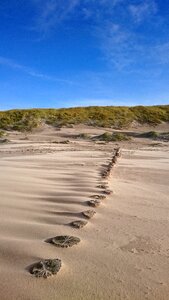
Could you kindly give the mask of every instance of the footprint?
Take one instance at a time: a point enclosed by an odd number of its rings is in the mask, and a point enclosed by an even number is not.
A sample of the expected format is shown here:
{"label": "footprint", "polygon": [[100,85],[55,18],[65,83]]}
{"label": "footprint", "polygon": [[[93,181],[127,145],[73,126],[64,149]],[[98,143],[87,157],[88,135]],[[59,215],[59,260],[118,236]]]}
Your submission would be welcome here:
{"label": "footprint", "polygon": [[97,186],[97,188],[104,189],[108,188],[107,187],[107,185],[105,184],[101,184]]}
{"label": "footprint", "polygon": [[98,207],[100,205],[101,201],[96,199],[97,200],[89,200],[87,203],[89,206],[97,208],[95,207]]}
{"label": "footprint", "polygon": [[57,236],[47,240],[46,242],[50,243],[56,246],[56,247],[60,247],[64,248],[71,247],[79,243],[80,242],[80,238],[72,236],[64,235],[66,236],[62,235],[64,236]]}
{"label": "footprint", "polygon": [[36,263],[31,267],[30,272],[30,273],[36,277],[41,278],[39,277],[46,278],[47,278],[53,275],[56,275],[59,271],[61,267],[61,260],[59,259],[45,259],[47,260],[42,260]]}
{"label": "footprint", "polygon": [[106,196],[104,195],[93,195],[89,197],[93,199],[98,199],[102,200],[106,198]]}
{"label": "footprint", "polygon": [[86,221],[79,220],[71,222],[71,226],[75,227],[73,228],[78,228],[78,229],[82,228],[86,225],[87,225],[88,222]]}
{"label": "footprint", "polygon": [[110,195],[114,192],[112,190],[107,189],[103,192],[105,193],[103,194]]}
{"label": "footprint", "polygon": [[94,210],[88,210],[83,212],[82,211],[82,215],[89,219],[93,217],[96,213]]}

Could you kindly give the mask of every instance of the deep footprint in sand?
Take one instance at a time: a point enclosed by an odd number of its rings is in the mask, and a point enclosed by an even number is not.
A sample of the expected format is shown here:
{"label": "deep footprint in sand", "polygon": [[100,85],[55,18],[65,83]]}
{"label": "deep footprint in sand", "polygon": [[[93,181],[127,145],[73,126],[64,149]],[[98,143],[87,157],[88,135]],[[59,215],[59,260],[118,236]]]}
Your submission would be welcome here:
{"label": "deep footprint in sand", "polygon": [[86,225],[87,225],[88,222],[86,221],[79,220],[71,222],[71,226],[75,227],[73,228],[81,229],[82,228]]}
{"label": "deep footprint in sand", "polygon": [[30,273],[36,277],[41,278],[47,278],[58,273],[60,269],[62,264],[60,259],[46,259],[41,261],[40,261],[33,265],[34,266],[30,269]]}
{"label": "deep footprint in sand", "polygon": [[97,208],[95,207],[98,207],[101,203],[101,201],[99,200],[90,200],[87,202],[89,206]]}
{"label": "deep footprint in sand", "polygon": [[107,187],[107,185],[105,184],[101,184],[97,186],[97,188],[104,189],[108,188]]}
{"label": "deep footprint in sand", "polygon": [[88,210],[83,212],[82,211],[82,215],[89,219],[93,217],[96,213],[94,210]]}
{"label": "deep footprint in sand", "polygon": [[104,171],[102,174],[102,178],[106,179],[107,178],[108,178],[110,174],[110,170],[106,170],[108,171]]}
{"label": "deep footprint in sand", "polygon": [[113,191],[108,189],[104,191],[104,194],[109,195],[110,195],[114,192]]}
{"label": "deep footprint in sand", "polygon": [[116,150],[115,156],[116,155],[118,157],[122,156],[121,155],[121,151],[120,148],[118,148],[114,150]]}
{"label": "deep footprint in sand", "polygon": [[89,197],[93,199],[102,200],[106,198],[106,196],[104,195],[93,195]]}
{"label": "deep footprint in sand", "polygon": [[117,157],[115,155],[112,159],[112,163],[115,164],[117,163]]}
{"label": "deep footprint in sand", "polygon": [[62,236],[58,236],[54,237],[47,241],[48,242],[56,246],[56,247],[60,247],[64,248],[71,247],[79,243],[80,242],[80,238],[72,236],[64,235]]}

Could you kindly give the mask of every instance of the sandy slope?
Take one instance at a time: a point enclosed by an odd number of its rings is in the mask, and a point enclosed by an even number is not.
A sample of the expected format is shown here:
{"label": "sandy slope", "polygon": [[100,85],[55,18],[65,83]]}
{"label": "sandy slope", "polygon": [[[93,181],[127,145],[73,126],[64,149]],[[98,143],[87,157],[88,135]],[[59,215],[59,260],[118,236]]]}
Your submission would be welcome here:
{"label": "sandy slope", "polygon": [[[169,249],[169,204],[168,199],[169,189],[168,185],[169,173],[169,151],[165,150],[153,149],[137,151],[123,151],[123,155],[118,164],[114,169],[110,182],[110,187],[114,190],[114,194],[108,197],[97,210],[97,215],[81,230],[72,229],[68,224],[73,220],[82,218],[80,213],[87,208],[86,201],[90,195],[100,192],[96,187],[100,180],[99,174],[101,167],[109,158],[111,149],[87,149],[87,145],[79,150],[76,146],[72,152],[72,145],[65,145],[64,150],[58,146],[56,152],[37,155],[18,155],[2,156],[0,163],[0,247],[0,300],[59,300],[64,299],[71,300],[107,300],[122,299],[135,300],[150,299],[167,300],[169,292]],[[43,258],[58,258],[62,259],[63,265],[61,270],[57,276],[47,279],[37,279],[30,275],[27,269],[31,264]],[[81,238],[81,243],[69,249],[63,249],[57,248],[44,242],[47,238],[62,234],[72,234]]]}
{"label": "sandy slope", "polygon": [[115,261],[116,269],[118,261],[118,268],[115,277],[121,281],[118,287],[120,295],[119,299],[150,299],[167,300],[169,292],[169,270],[168,266],[169,248],[169,196],[169,150],[161,151],[149,149],[150,150],[135,151],[134,153],[130,151],[123,151],[123,156],[115,173],[112,183],[116,193],[113,198],[113,215],[111,225],[113,229],[112,235],[114,248],[113,256]]}
{"label": "sandy slope", "polygon": [[[99,177],[100,166],[106,159],[108,153],[100,152],[87,151],[60,151],[56,154],[49,154],[37,156],[18,156],[1,158],[0,166],[1,170],[0,177],[1,198],[0,223],[0,253],[1,299],[69,299],[69,288],[72,289],[72,299],[75,299],[76,289],[79,289],[83,295],[83,284],[81,285],[82,276],[86,276],[84,272],[89,273],[91,266],[88,266],[88,271],[84,269],[83,264],[84,258],[87,253],[85,249],[91,248],[89,244],[88,236],[93,226],[94,220],[81,231],[73,229],[68,225],[71,221],[82,218],[80,213],[84,210],[89,209],[86,203],[88,196],[99,191],[95,188],[98,183]],[[42,258],[54,258],[59,256],[63,261],[63,266],[58,277],[47,280],[39,280],[32,278],[25,268],[34,262]],[[45,239],[60,234],[73,234],[82,238],[81,244],[71,249],[58,249],[44,242]],[[99,213],[95,219],[99,219]],[[78,293],[76,298],[80,300]]]}

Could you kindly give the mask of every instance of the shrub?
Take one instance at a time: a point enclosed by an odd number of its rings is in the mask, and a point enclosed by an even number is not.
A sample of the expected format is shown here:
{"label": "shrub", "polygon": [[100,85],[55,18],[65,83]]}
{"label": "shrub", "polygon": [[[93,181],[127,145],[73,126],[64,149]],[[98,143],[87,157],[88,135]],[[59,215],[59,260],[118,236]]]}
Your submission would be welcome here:
{"label": "shrub", "polygon": [[166,141],[169,141],[169,132],[164,132],[166,133],[163,133],[159,135],[159,139]]}
{"label": "shrub", "polygon": [[0,138],[4,136],[5,134],[5,132],[1,130],[0,131]]}
{"label": "shrub", "polygon": [[75,124],[80,124],[80,123],[94,126],[105,127],[111,127],[120,129],[128,127],[133,121],[137,121],[141,124],[148,124],[154,126],[163,122],[169,122],[169,105],[162,106],[147,106],[125,107],[100,107],[96,106],[90,107],[80,107],[64,109],[42,109],[20,110],[13,110],[2,112],[0,112],[0,129],[5,130],[31,131],[35,128],[39,126],[43,122],[50,124],[57,127],[67,126],[71,126],[71,127]]}
{"label": "shrub", "polygon": [[124,141],[131,139],[126,135],[122,133],[114,133],[112,134],[108,132],[105,132],[105,133],[94,138],[95,139],[101,141],[109,142]]}
{"label": "shrub", "polygon": [[114,133],[112,136],[112,141],[126,141],[132,139],[126,135],[127,134],[119,133]]}
{"label": "shrub", "polygon": [[112,134],[108,132],[106,132],[100,135],[95,137],[94,139],[98,139],[97,140],[109,142],[112,141]]}
{"label": "shrub", "polygon": [[149,132],[143,133],[138,136],[141,137],[146,138],[150,138],[154,139],[158,138],[159,134],[155,131],[151,131]]}
{"label": "shrub", "polygon": [[78,135],[78,138],[83,139],[89,139],[90,137],[90,135],[86,133],[82,133]]}
{"label": "shrub", "polygon": [[0,143],[4,144],[5,143],[11,142],[7,139],[2,139],[1,138]]}

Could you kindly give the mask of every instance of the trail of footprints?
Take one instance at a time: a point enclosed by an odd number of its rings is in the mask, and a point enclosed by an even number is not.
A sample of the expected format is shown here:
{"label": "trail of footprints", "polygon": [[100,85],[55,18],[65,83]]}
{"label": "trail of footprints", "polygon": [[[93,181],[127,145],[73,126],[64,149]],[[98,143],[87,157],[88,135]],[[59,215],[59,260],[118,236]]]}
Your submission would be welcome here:
{"label": "trail of footprints", "polygon": [[[29,268],[30,273],[36,277],[48,278],[49,276],[54,275],[58,273],[62,265],[62,264],[61,260],[57,258],[58,259],[45,259],[38,262],[33,265]],[[71,247],[79,243],[80,242],[80,238],[73,236],[69,236],[65,235],[67,236],[57,236],[50,239],[46,240],[47,243],[50,243],[57,247],[68,248],[66,247]],[[108,183],[106,182],[99,184],[97,187],[102,190],[102,194],[90,196],[90,200],[87,203],[89,207],[96,208],[101,204],[101,200],[105,199],[107,195],[111,195],[112,191],[108,189]],[[108,179],[111,174],[112,169],[115,164],[116,164],[117,160],[117,158],[121,156],[121,152],[120,148],[116,148],[118,149],[114,149],[114,152],[110,162],[109,163],[105,168],[101,174],[101,179],[104,180]],[[72,222],[71,221],[70,225],[75,228],[80,229],[84,227],[89,222],[82,220],[76,220]],[[82,212],[82,216],[89,220],[97,213],[92,209],[87,210]]]}

